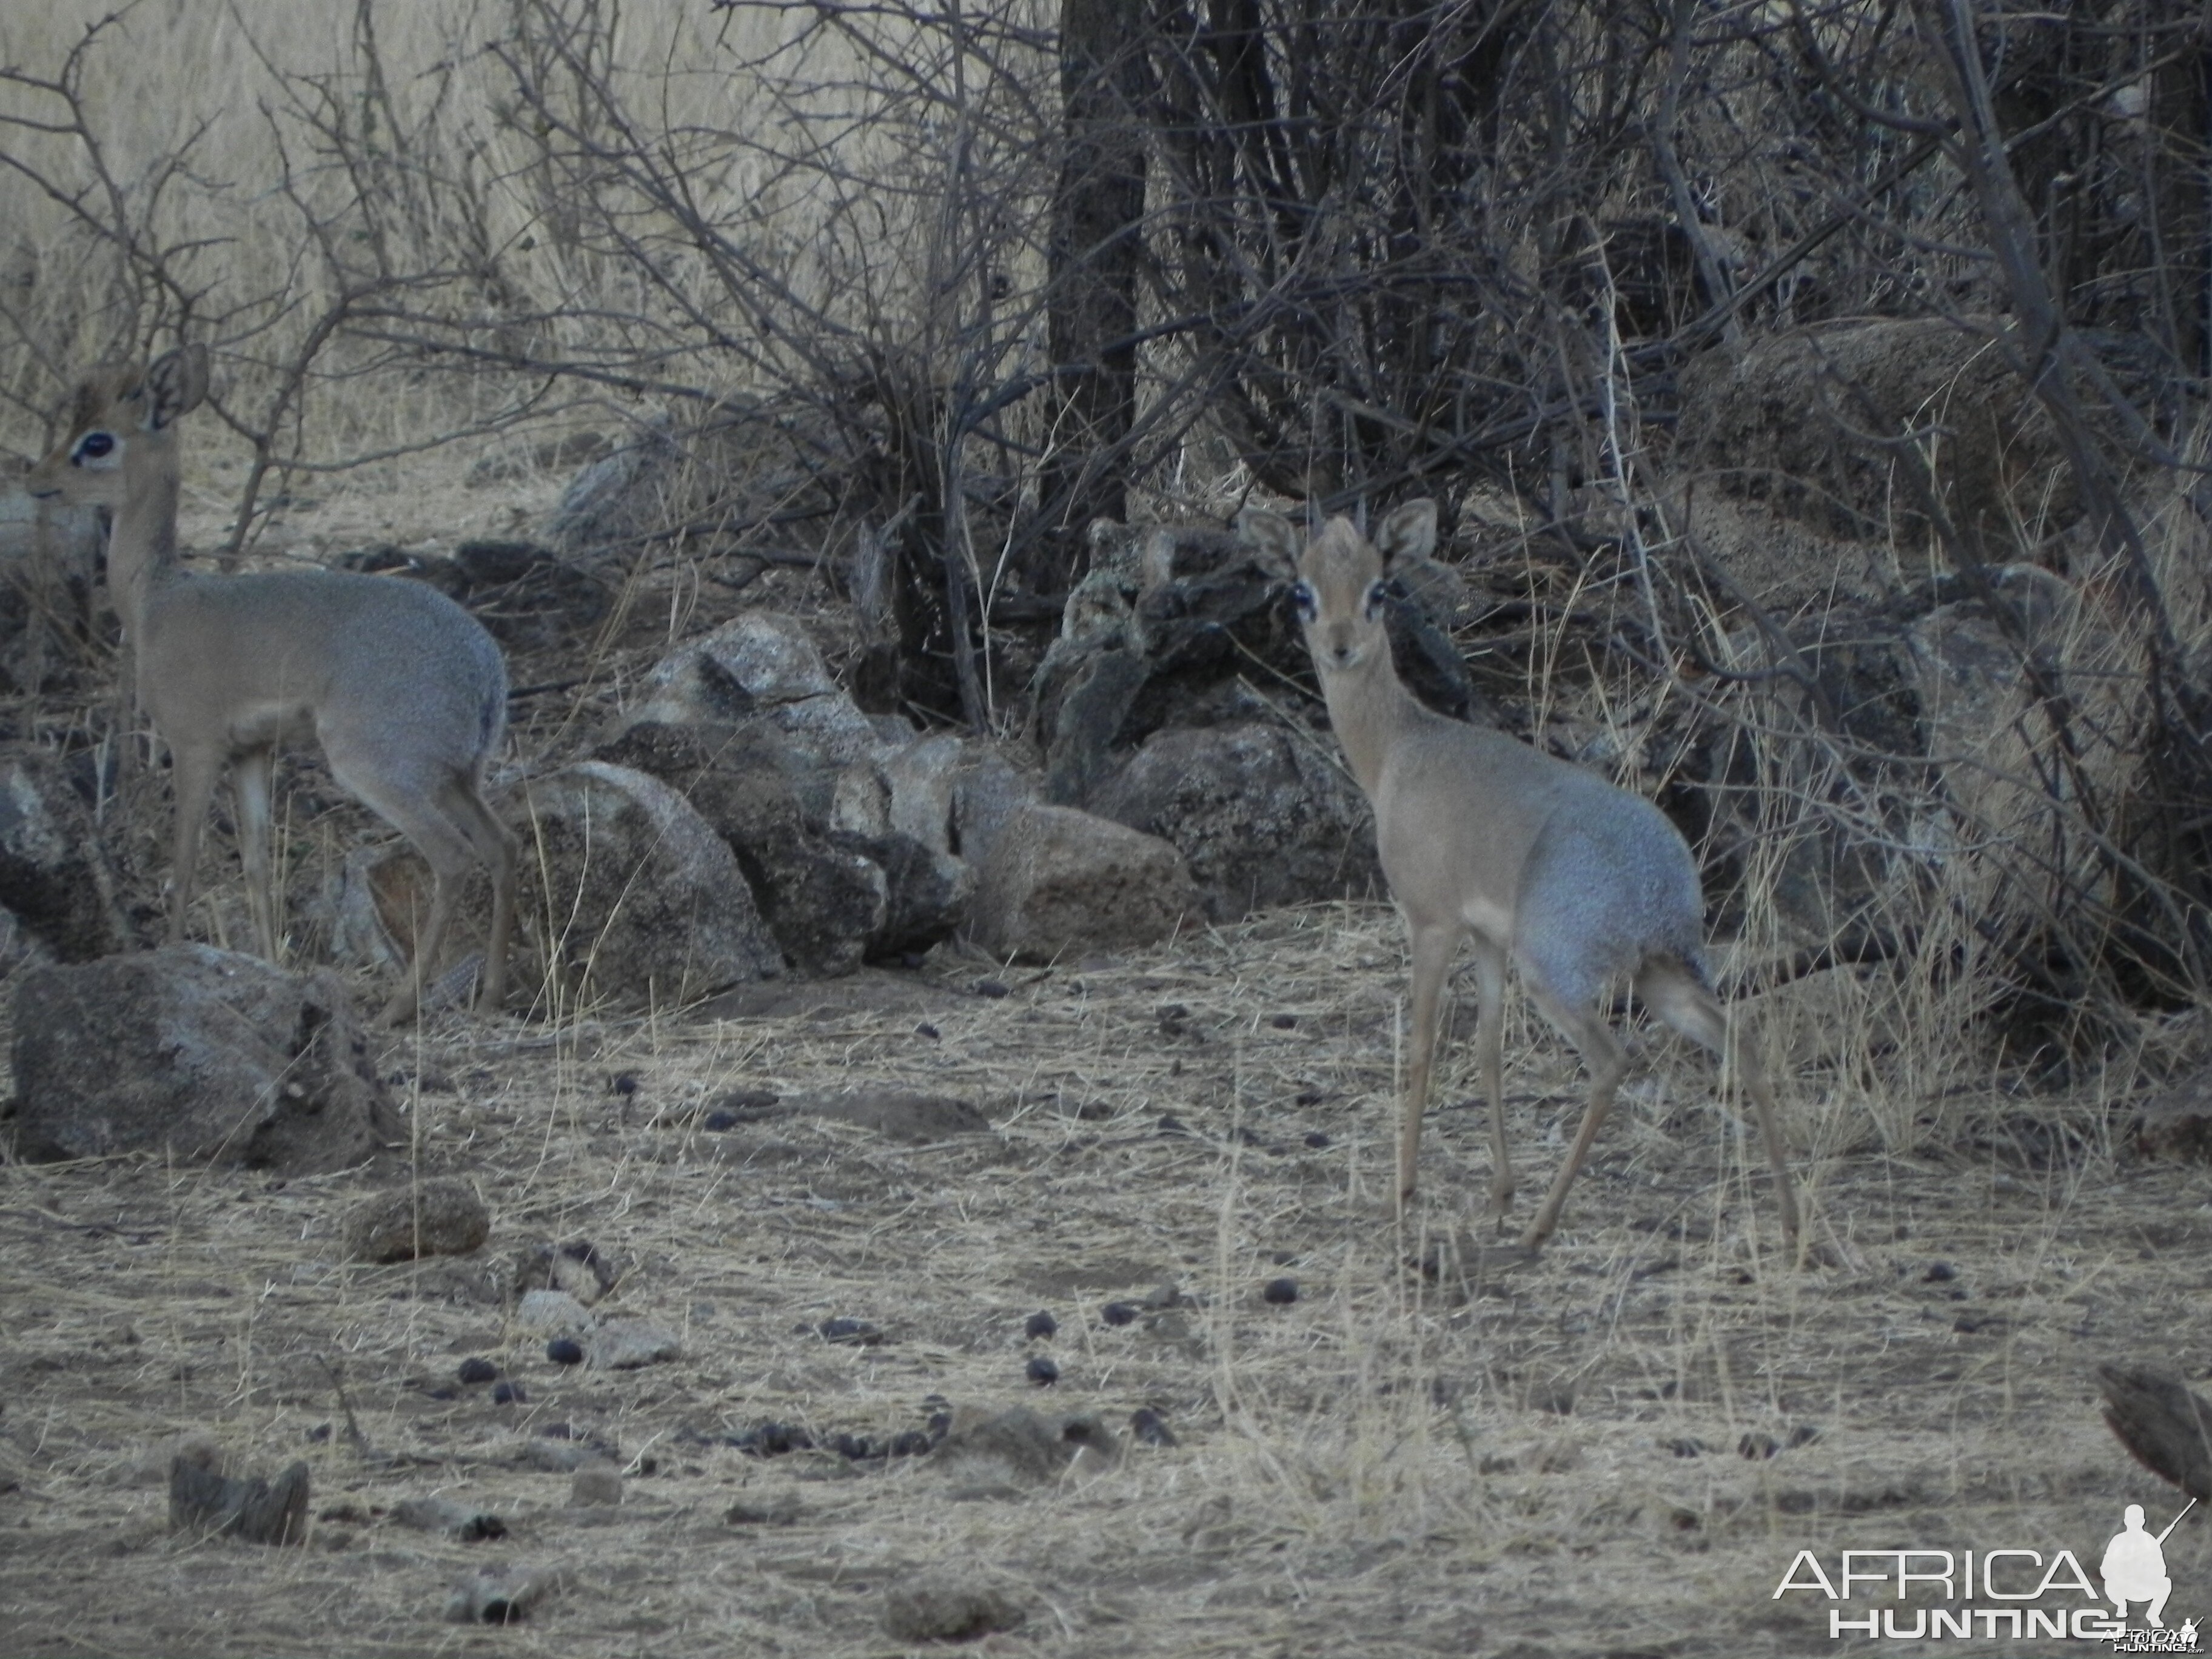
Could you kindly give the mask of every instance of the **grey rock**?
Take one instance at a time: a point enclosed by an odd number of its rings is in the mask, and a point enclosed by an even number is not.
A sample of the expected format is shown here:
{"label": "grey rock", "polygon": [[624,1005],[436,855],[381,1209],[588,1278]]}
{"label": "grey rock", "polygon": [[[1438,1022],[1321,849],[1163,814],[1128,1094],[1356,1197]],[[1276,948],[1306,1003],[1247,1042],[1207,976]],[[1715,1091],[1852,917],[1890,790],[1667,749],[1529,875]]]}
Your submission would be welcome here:
{"label": "grey rock", "polygon": [[452,1176],[414,1182],[373,1195],[356,1205],[345,1217],[342,1230],[348,1257],[359,1261],[394,1262],[434,1255],[464,1255],[482,1246],[490,1233],[490,1214],[483,1200],[469,1182]]}
{"label": "grey rock", "polygon": [[531,785],[526,845],[534,847],[541,881],[561,931],[550,947],[562,1006],[664,1006],[691,1001],[729,985],[775,976],[782,972],[782,957],[729,847],[681,795],[643,772],[599,762],[574,764]]}
{"label": "grey rock", "polygon": [[1275,726],[1236,725],[1157,732],[1093,799],[1092,810],[1101,816],[1170,842],[1182,854],[1210,919],[1224,922],[1271,907],[1382,892],[1370,812],[1360,791],[1312,738]]}
{"label": "grey rock", "polygon": [[1019,1627],[1027,1619],[1027,1612],[1010,1594],[976,1577],[944,1571],[931,1571],[891,1587],[884,1595],[884,1625],[889,1636],[901,1643],[962,1642]]}
{"label": "grey rock", "polygon": [[152,1151],[185,1163],[223,1162],[294,1174],[328,1171],[358,1163],[400,1134],[400,1122],[371,1063],[343,986],[329,972],[295,976],[253,958],[195,944],[80,964],[31,968],[19,976],[15,997],[14,1062],[20,1135],[27,1150],[79,1158]]}
{"label": "grey rock", "polygon": [[1180,853],[1164,841],[1073,809],[1031,803],[1012,813],[979,872],[970,928],[975,942],[994,955],[1048,962],[1072,950],[1124,948],[1156,943],[1201,910],[1200,896]]}
{"label": "grey rock", "polygon": [[483,1568],[459,1581],[447,1595],[443,1614],[447,1622],[507,1625],[520,1622],[558,1590],[562,1579],[555,1569],[517,1564],[505,1564]]}
{"label": "grey rock", "polygon": [[585,1339],[586,1364],[594,1370],[631,1370],[681,1357],[681,1340],[674,1332],[641,1320],[608,1320]]}
{"label": "grey rock", "polygon": [[584,1304],[563,1290],[536,1289],[526,1291],[517,1304],[516,1323],[527,1333],[549,1335],[570,1334],[589,1329],[592,1317]]}
{"label": "grey rock", "polygon": [[40,750],[15,750],[0,762],[0,904],[15,916],[21,933],[36,944],[26,950],[67,962],[86,962],[125,948],[130,934],[116,896],[116,884],[97,828],[61,761]]}

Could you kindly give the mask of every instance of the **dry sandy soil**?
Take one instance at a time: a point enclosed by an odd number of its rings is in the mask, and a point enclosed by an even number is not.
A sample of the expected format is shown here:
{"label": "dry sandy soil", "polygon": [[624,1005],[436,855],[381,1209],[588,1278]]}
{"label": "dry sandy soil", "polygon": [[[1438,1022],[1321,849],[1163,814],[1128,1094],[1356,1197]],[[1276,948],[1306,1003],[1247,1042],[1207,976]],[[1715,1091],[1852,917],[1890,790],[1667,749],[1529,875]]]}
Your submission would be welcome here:
{"label": "dry sandy soil", "polygon": [[[2093,1565],[2130,1501],[2162,1526],[2180,1500],[2130,1462],[2098,1419],[2092,1366],[2140,1359],[2206,1375],[2212,1174],[2045,1133],[2068,1103],[1967,1098],[1941,1150],[1889,1154],[1823,1074],[1802,1066],[1785,1083],[1819,1260],[1801,1268],[1782,1252],[1762,1164],[1698,1057],[1659,1040],[1540,1261],[1499,1249],[1481,1212],[1490,1160],[1459,1048],[1426,1145],[1425,1200],[1410,1232],[1390,1219],[1387,1169],[1403,950],[1387,908],[1288,911],[1138,955],[1010,971],[941,951],[919,969],[771,991],[649,1021],[443,1022],[392,1041],[380,1062],[407,1107],[411,1138],[378,1169],[302,1181],[131,1162],[0,1167],[0,1653],[20,1655],[884,1654],[887,1594],[926,1571],[998,1590],[1025,1619],[977,1650],[1044,1655],[1797,1655],[1833,1651],[1823,1601],[1772,1595],[1799,1549],[2066,1547]],[[1174,1435],[1045,1480],[982,1480],[930,1456],[854,1460],[821,1448],[764,1455],[736,1443],[763,1422],[884,1441],[945,1412],[1021,1406],[1122,1425],[1148,1407]],[[681,1358],[628,1372],[560,1368],[513,1320],[506,1271],[519,1252],[583,1239],[625,1268],[607,1307],[678,1331]],[[172,1535],[163,1481],[177,1437],[209,1436],[249,1473],[307,1460],[314,1486],[304,1548]],[[348,1263],[338,1227],[362,1193],[419,1172],[467,1176],[491,1204],[493,1240],[477,1256],[390,1267]],[[878,1084],[960,1097],[991,1127],[920,1143],[806,1116],[707,1127],[728,1096]],[[1508,1050],[1524,1215],[1579,1104],[1577,1076],[1557,1042],[1516,1024]],[[519,1626],[446,1623],[450,1587],[490,1561],[557,1571],[559,1588]],[[545,1450],[582,1438],[608,1446],[628,1471],[619,1508],[578,1509]],[[2212,1528],[2194,1516],[2167,1540],[2175,1618],[2212,1614]],[[394,1507],[433,1494],[503,1518],[506,1538],[465,1544],[400,1525]],[[514,1405],[455,1376],[478,1355],[527,1392]],[[828,1319],[870,1321],[880,1342],[827,1341]],[[1929,1651],[2047,1651],[2050,1644],[1945,1640]],[[1050,1389],[1024,1376],[1036,1355],[1059,1365]],[[1271,1305],[1261,1288],[1286,1276],[1298,1299]],[[368,1449],[349,1437],[335,1370]]]}

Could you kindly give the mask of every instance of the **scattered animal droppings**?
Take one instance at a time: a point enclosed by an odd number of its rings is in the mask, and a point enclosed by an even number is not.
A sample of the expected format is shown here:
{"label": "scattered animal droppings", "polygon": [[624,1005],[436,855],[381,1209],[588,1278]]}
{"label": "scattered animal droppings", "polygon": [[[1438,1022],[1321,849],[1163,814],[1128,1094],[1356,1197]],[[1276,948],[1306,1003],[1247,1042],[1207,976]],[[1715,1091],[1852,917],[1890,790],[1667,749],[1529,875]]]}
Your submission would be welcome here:
{"label": "scattered animal droppings", "polygon": [[916,1034],[928,1039],[935,1040],[940,1038],[940,1032],[935,1025],[927,1021],[918,1023],[915,1029]]}
{"label": "scattered animal droppings", "polygon": [[540,1437],[565,1441],[574,1439],[574,1430],[568,1423],[556,1422],[542,1426],[538,1431]]}
{"label": "scattered animal droppings", "polygon": [[1140,1443],[1158,1447],[1175,1447],[1179,1442],[1160,1413],[1151,1407],[1140,1407],[1132,1413],[1130,1423],[1131,1431]]}
{"label": "scattered animal droppings", "polygon": [[796,1450],[811,1449],[816,1443],[813,1436],[805,1429],[774,1421],[764,1421],[736,1437],[734,1443],[738,1449],[760,1456],[781,1455]]}
{"label": "scattered animal droppings", "polygon": [[1288,1277],[1279,1277],[1266,1282],[1261,1292],[1263,1300],[1272,1305],[1287,1305],[1294,1303],[1299,1298],[1299,1289],[1295,1279]]}
{"label": "scattered animal droppings", "polygon": [[1026,1367],[1026,1375],[1029,1381],[1037,1386],[1050,1386],[1056,1383],[1060,1377],[1060,1369],[1051,1358],[1042,1356],[1036,1356],[1030,1359]]}
{"label": "scattered animal droppings", "polygon": [[459,1382],[465,1385],[479,1384],[496,1380],[499,1370],[493,1362],[480,1357],[472,1357],[463,1361],[458,1370],[457,1376]]}
{"label": "scattered animal droppings", "polygon": [[1127,1303],[1115,1302],[1105,1304],[1101,1312],[1101,1318],[1106,1325],[1113,1327],[1126,1326],[1133,1322],[1137,1316],[1137,1310]]}
{"label": "scattered animal droppings", "polygon": [[816,1328],[824,1340],[831,1343],[856,1346],[874,1346],[884,1340],[881,1329],[871,1322],[848,1317],[833,1317],[822,1322]]}
{"label": "scattered animal droppings", "polygon": [[1324,1149],[1331,1144],[1330,1137],[1323,1132],[1316,1131],[1308,1133],[1304,1138],[1304,1144],[1309,1147],[1315,1149]]}
{"label": "scattered animal droppings", "polygon": [[1668,1440],[1662,1443],[1674,1456],[1681,1459],[1693,1458],[1702,1455],[1711,1449],[1696,1437],[1684,1437]]}
{"label": "scattered animal droppings", "polygon": [[610,1080],[610,1091],[617,1096],[626,1097],[635,1095],[639,1086],[639,1079],[635,1072],[625,1071],[615,1074]]}
{"label": "scattered animal droppings", "polygon": [[528,1403],[526,1392],[520,1383],[511,1382],[501,1382],[493,1390],[492,1397],[495,1403],[504,1405],[518,1405]]}
{"label": "scattered animal droppings", "polygon": [[975,987],[977,995],[992,1000],[1002,999],[1009,994],[1009,989],[1005,984],[995,980],[986,979],[978,981]]}
{"label": "scattered animal droppings", "polygon": [[1191,1132],[1186,1124],[1171,1114],[1163,1114],[1157,1125],[1158,1133],[1162,1136],[1189,1135]]}
{"label": "scattered animal droppings", "polygon": [[726,1523],[733,1526],[791,1526],[799,1520],[801,1511],[797,1494],[784,1492],[763,1500],[739,1499],[730,1506],[724,1517]]}
{"label": "scattered animal droppings", "polygon": [[717,1109],[708,1113],[702,1121],[702,1127],[711,1133],[725,1133],[736,1126],[739,1120],[730,1111]]}
{"label": "scattered animal droppings", "polygon": [[567,1366],[580,1364],[585,1357],[583,1347],[574,1339],[563,1337],[553,1339],[547,1345],[547,1358],[554,1364]]}
{"label": "scattered animal droppings", "polygon": [[1296,1015],[1285,1012],[1275,1014],[1272,1018],[1271,1024],[1274,1029],[1285,1030],[1294,1029],[1297,1022]]}
{"label": "scattered animal droppings", "polygon": [[1756,1431],[1747,1431],[1740,1437],[1737,1448],[1739,1454],[1747,1460],[1761,1461],[1772,1458],[1781,1449],[1780,1443],[1772,1435]]}
{"label": "scattered animal droppings", "polygon": [[1030,1340],[1048,1339],[1055,1334],[1058,1328],[1056,1320],[1049,1311],[1041,1310],[1029,1316],[1024,1328],[1025,1337]]}
{"label": "scattered animal droppings", "polygon": [[331,1438],[332,1424],[325,1422],[313,1426],[307,1431],[306,1437],[312,1443],[326,1443]]}
{"label": "scattered animal droppings", "polygon": [[1923,1276],[1925,1282],[1945,1282],[1955,1279],[1958,1271],[1952,1264],[1940,1260],[1929,1265]]}

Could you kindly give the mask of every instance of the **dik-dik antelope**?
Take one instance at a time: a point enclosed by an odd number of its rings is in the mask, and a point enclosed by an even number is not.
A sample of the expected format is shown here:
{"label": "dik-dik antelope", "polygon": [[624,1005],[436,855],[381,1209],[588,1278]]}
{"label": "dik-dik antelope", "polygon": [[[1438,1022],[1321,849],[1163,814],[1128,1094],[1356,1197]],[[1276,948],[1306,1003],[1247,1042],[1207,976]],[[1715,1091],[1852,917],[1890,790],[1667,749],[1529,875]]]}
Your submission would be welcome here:
{"label": "dik-dik antelope", "polygon": [[224,762],[231,763],[249,902],[262,953],[276,959],[279,923],[270,867],[270,793],[276,745],[289,733],[312,730],[339,782],[407,836],[434,874],[431,912],[412,966],[378,1018],[390,1026],[416,1013],[421,978],[432,970],[470,866],[480,860],[490,872],[495,901],[478,1006],[500,1006],[514,904],[514,842],[483,799],[483,772],[505,733],[508,678],[500,649],[475,618],[443,595],[416,582],[321,570],[192,577],[182,568],[176,540],[180,470],[176,422],[204,398],[208,354],[196,344],[170,351],[147,366],[98,369],[78,389],[65,440],[29,476],[33,494],[106,506],[112,514],[107,579],[136,663],[135,700],[170,750],[175,802],[168,938],[182,939],[211,793]]}
{"label": "dik-dik antelope", "polygon": [[[1612,981],[1628,975],[1645,1006],[1716,1054],[1725,1052],[1729,1021],[1706,981],[1699,876],[1684,838],[1652,803],[1504,734],[1446,718],[1420,705],[1397,678],[1386,632],[1384,587],[1393,561],[1427,556],[1437,537],[1435,503],[1420,500],[1391,513],[1370,543],[1347,519],[1334,518],[1309,540],[1280,515],[1248,510],[1239,527],[1270,567],[1290,581],[1331,720],[1348,763],[1373,807],[1380,860],[1408,928],[1413,976],[1412,1048],[1398,1149],[1400,1204],[1411,1200],[1446,978],[1462,939],[1473,944],[1479,1002],[1477,1049],[1491,1115],[1493,1208],[1502,1219],[1515,1188],[1504,1127],[1501,1066],[1503,994],[1509,957],[1544,1016],[1577,1047],[1590,1074],[1590,1097],[1577,1133],[1522,1243],[1534,1250],[1554,1232],[1569,1188],[1608,1113],[1628,1064],[1626,1052],[1595,1004]],[[1794,1243],[1800,1222],[1769,1085],[1747,1045],[1736,1055],[1772,1168],[1785,1235]]]}

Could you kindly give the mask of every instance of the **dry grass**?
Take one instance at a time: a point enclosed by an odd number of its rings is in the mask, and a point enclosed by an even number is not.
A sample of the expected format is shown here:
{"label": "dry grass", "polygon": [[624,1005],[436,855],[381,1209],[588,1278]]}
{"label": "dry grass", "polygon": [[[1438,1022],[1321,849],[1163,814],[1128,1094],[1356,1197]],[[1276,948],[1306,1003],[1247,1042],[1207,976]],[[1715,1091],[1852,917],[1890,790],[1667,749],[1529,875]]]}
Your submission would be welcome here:
{"label": "dry grass", "polygon": [[[1816,1235],[1846,1266],[1794,1273],[1776,1251],[1770,1198],[1692,1058],[1670,1047],[1605,1139],[1542,1261],[1429,1281],[1404,1261],[1480,1224],[1486,1163],[1480,1114],[1462,1105],[1437,1115],[1420,1237],[1401,1239],[1383,1210],[1399,932],[1380,908],[1288,912],[1150,954],[1015,975],[1004,1000],[976,996],[974,963],[793,989],[756,1014],[566,1029],[448,1027],[396,1044],[385,1062],[410,1102],[415,1168],[467,1172],[494,1203],[495,1258],[540,1240],[586,1237],[632,1264],[617,1304],[683,1329],[683,1360],[633,1374],[562,1372],[510,1324],[480,1262],[366,1268],[338,1261],[336,1226],[360,1179],[292,1181],[125,1163],[0,1170],[4,1249],[0,1607],[11,1653],[404,1653],[485,1644],[437,1619],[445,1588],[480,1559],[556,1564],[568,1586],[532,1626],[496,1638],[509,1650],[877,1653],[884,1586],[929,1565],[988,1574],[1032,1609],[1012,1649],[1061,1653],[1799,1653],[1826,1641],[1822,1607],[1770,1595],[1797,1547],[2063,1542],[2090,1559],[2124,1500],[2171,1507],[2098,1423],[2087,1367],[2111,1357],[2166,1360],[2201,1375],[2206,1172],[2087,1158],[2039,1170],[1996,1134],[1983,1155],[1808,1160]],[[870,1435],[921,1425],[937,1396],[958,1405],[1163,1411],[1182,1439],[1080,1485],[963,1502],[927,1460],[854,1466],[828,1452],[759,1459],[720,1442],[763,1419]],[[319,1514],[349,1504],[366,1522],[322,1521],[303,1552],[177,1541],[166,1534],[158,1447],[184,1431],[209,1431],[256,1469],[308,1457]],[[957,1093],[985,1107],[993,1133],[920,1148],[804,1121],[708,1133],[698,1109],[736,1085],[791,1091],[866,1080]],[[565,1510],[567,1480],[521,1464],[523,1443],[556,1421],[617,1442],[635,1474],[617,1517]],[[1556,1044],[1515,1042],[1515,1139],[1533,1173],[1549,1163],[1579,1091]],[[507,1543],[452,1545],[398,1528],[378,1511],[430,1492],[508,1518]],[[1195,1300],[1182,1331],[1101,1326],[1098,1304],[1170,1281]],[[521,1409],[436,1395],[465,1354],[489,1353],[532,1394]],[[367,1468],[337,1434],[322,1358],[341,1364],[368,1438],[404,1464]],[[1060,1316],[1056,1393],[1024,1387],[1023,1318],[1041,1306]],[[792,1492],[801,1511],[790,1528],[726,1526],[728,1504]],[[876,1321],[890,1342],[847,1349],[811,1334],[835,1316]],[[2201,1529],[2168,1544],[2178,1584],[2208,1582]],[[1823,1084],[1808,1074],[1789,1092],[1799,1130],[1818,1132]],[[1818,1431],[1768,1460],[1738,1455],[1741,1438]],[[1288,1273],[1305,1291],[1294,1307],[1264,1306],[1258,1286]],[[2000,1129],[2017,1109],[1988,1099],[1978,1115]]]}

